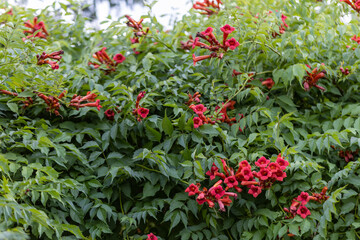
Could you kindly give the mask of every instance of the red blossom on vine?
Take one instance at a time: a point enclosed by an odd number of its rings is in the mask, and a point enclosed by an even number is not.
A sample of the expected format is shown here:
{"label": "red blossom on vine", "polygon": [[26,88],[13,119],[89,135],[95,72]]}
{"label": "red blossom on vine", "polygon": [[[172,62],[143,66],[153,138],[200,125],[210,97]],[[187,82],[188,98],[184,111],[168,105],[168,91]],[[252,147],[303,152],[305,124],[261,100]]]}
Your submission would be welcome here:
{"label": "red blossom on vine", "polygon": [[262,81],[262,85],[266,86],[269,90],[270,89],[274,86],[275,83],[272,78],[268,78]]}
{"label": "red blossom on vine", "polygon": [[11,9],[4,13],[5,14],[13,16],[13,8],[11,8]]}
{"label": "red blossom on vine", "polygon": [[187,192],[189,196],[191,196],[199,193],[199,189],[197,185],[193,184],[192,184],[184,191]]}
{"label": "red blossom on vine", "polygon": [[[24,30],[24,34],[29,34],[23,40],[34,37],[42,38],[46,39],[49,34],[46,29],[45,25],[43,21],[38,22],[38,18],[36,17],[34,17],[33,22],[30,22],[30,20],[24,23],[25,27],[30,28],[30,30]],[[35,35],[33,34],[36,32],[37,32]]]}
{"label": "red blossom on vine", "polygon": [[280,166],[281,170],[285,170],[286,168],[289,164],[289,162],[283,159],[280,154],[279,154],[276,160],[276,163]]}
{"label": "red blossom on vine", "polygon": [[185,42],[184,41],[180,41],[181,47],[181,48],[185,50],[189,50],[193,48],[193,43],[194,41],[191,35],[189,36],[189,40]]}
{"label": "red blossom on vine", "polygon": [[[214,0],[211,1],[209,0],[203,0],[203,2],[198,1],[193,4],[193,8],[199,10],[204,11],[199,13],[205,15],[211,16],[209,15],[217,14],[220,9],[220,4],[222,4],[221,0],[216,0],[217,3],[216,4]],[[216,9],[218,10],[215,10]]]}
{"label": "red blossom on vine", "polygon": [[149,109],[141,107],[140,105],[140,101],[144,98],[146,92],[141,90],[137,97],[135,105],[135,108],[133,110],[133,115],[137,117],[137,121],[139,121],[140,122],[142,118],[146,118],[149,113]]}
{"label": "red blossom on vine", "polygon": [[283,14],[281,15],[281,19],[283,23],[283,24],[285,27],[289,27],[288,24],[287,25],[285,21],[288,17]]}
{"label": "red blossom on vine", "polygon": [[215,179],[216,175],[216,172],[217,174],[219,169],[215,164],[214,162],[210,170],[206,172],[206,175],[210,176],[210,180],[211,180]]}
{"label": "red blossom on vine", "polygon": [[230,39],[225,42],[225,46],[229,47],[231,50],[235,50],[236,47],[240,45],[238,41],[234,38],[232,38]]}
{"label": "red blossom on vine", "polygon": [[95,54],[93,54],[93,58],[97,60],[98,62],[99,63],[95,63],[90,61],[89,60],[88,65],[93,65],[95,69],[100,67],[102,64],[106,67],[103,69],[102,69],[105,73],[106,74],[110,74],[108,73],[113,72],[117,69],[115,67],[120,63],[122,63],[126,58],[121,54],[120,53],[115,55],[112,60],[106,52],[107,47],[103,47],[100,51],[95,52]]}
{"label": "red blossom on vine", "polygon": [[54,53],[47,54],[44,52],[40,55],[36,55],[37,59],[37,65],[49,64],[50,65],[52,69],[58,69],[59,67],[59,66],[58,62],[48,60],[47,58],[53,59],[59,61],[61,60],[62,56],[59,56],[65,52],[61,50],[60,51],[52,52]]}
{"label": "red blossom on vine", "polygon": [[193,56],[193,65],[195,66],[198,61],[200,61],[210,58],[212,58],[212,55],[205,55],[196,57],[194,53]]}
{"label": "red blossom on vine", "polygon": [[125,16],[128,20],[129,21],[125,24],[129,27],[133,28],[134,33],[135,37],[141,37],[147,35],[149,28],[147,28],[144,32],[142,25],[143,19],[141,19],[138,21],[136,21],[129,16],[130,15],[125,15]]}
{"label": "red blossom on vine", "polygon": [[360,1],[358,0],[340,0],[340,2],[344,2],[348,4],[351,7],[357,12],[359,13],[360,11]]}
{"label": "red blossom on vine", "polygon": [[[78,110],[79,108],[88,107],[96,107],[100,112],[100,108],[102,108],[101,104],[100,106],[100,101],[99,99],[95,100],[95,98],[98,96],[94,93],[92,93],[89,91],[86,96],[79,96],[76,94],[74,94],[70,102],[70,105],[68,106],[72,106],[74,107]],[[87,103],[81,103],[85,101],[89,102]]]}
{"label": "red blossom on vine", "polygon": [[340,150],[339,153],[339,157],[344,158],[345,161],[347,162],[352,161],[354,160],[354,156],[358,155],[359,149],[355,150],[357,151],[345,150],[346,151]]}
{"label": "red blossom on vine", "polygon": [[309,196],[310,195],[306,192],[301,192],[301,194],[295,199],[298,201],[303,205],[306,205],[310,199]]}
{"label": "red blossom on vine", "polygon": [[311,212],[310,211],[306,206],[302,205],[298,208],[297,213],[297,214],[301,216],[301,217],[305,219],[307,216],[311,215]]}
{"label": "red blossom on vine", "polygon": [[115,112],[111,109],[109,109],[104,112],[105,117],[109,120],[114,120]]}
{"label": "red blossom on vine", "polygon": [[147,240],[157,240],[158,238],[152,233],[151,233],[146,236],[148,236]]}
{"label": "red blossom on vine", "polygon": [[[231,196],[237,199],[237,193],[228,191],[232,189],[239,193],[242,192],[241,186],[249,188],[248,193],[256,197],[262,192],[262,189],[270,188],[277,179],[275,174],[267,166],[260,168],[259,172],[253,171],[251,170],[251,166],[246,160],[240,161],[238,169],[235,173],[233,168],[229,167],[224,159],[221,159],[222,165],[222,169],[224,173],[219,173],[220,169],[213,163],[212,167],[205,174],[210,177],[210,180],[213,180],[217,177],[221,178],[208,190],[204,187],[202,191],[197,192],[200,185],[199,183],[190,185],[184,192],[189,192],[189,196],[199,194],[196,198],[197,202],[201,205],[207,203],[212,209],[217,201],[220,211],[225,211],[224,206],[228,206],[232,201],[229,197]],[[225,188],[221,185],[223,183],[227,184]],[[284,172],[278,167],[277,171]],[[276,163],[275,166],[279,166]],[[258,178],[258,181],[254,178]]]}
{"label": "red blossom on vine", "polygon": [[249,194],[253,195],[254,199],[255,198],[262,192],[261,187],[252,185],[251,186],[248,192]]}
{"label": "red blossom on vine", "polygon": [[195,103],[194,102],[198,103],[202,100],[200,100],[201,94],[199,92],[195,92],[192,96],[189,92],[188,95],[189,99],[188,100],[185,104],[189,106],[193,104],[191,103]]}
{"label": "red blossom on vine", "polygon": [[203,121],[198,117],[195,117],[193,118],[194,128],[197,128],[203,125]]}
{"label": "red blossom on vine", "polygon": [[223,45],[225,45],[225,43],[229,34],[231,34],[234,30],[235,32],[235,28],[230,26],[229,24],[225,24],[224,26],[219,29],[223,32]]}
{"label": "red blossom on vine", "polygon": [[113,58],[114,61],[118,64],[118,63],[122,63],[126,59],[122,54],[118,53],[119,54],[116,54]]}
{"label": "red blossom on vine", "polygon": [[255,165],[261,168],[266,168],[270,162],[271,161],[265,158],[266,157],[262,157],[258,159],[255,163]]}
{"label": "red blossom on vine", "polygon": [[138,113],[142,118],[146,118],[149,113],[149,109],[144,108],[140,108],[138,109]]}
{"label": "red blossom on vine", "polygon": [[284,207],[284,211],[289,214],[284,218],[287,219],[291,219],[295,217],[296,215],[300,215],[300,217],[305,218],[311,214],[310,210],[305,206],[310,200],[316,201],[317,202],[322,203],[328,199],[330,197],[326,195],[326,193],[328,188],[326,186],[322,189],[321,193],[312,193],[312,196],[309,196],[309,194],[305,192],[302,192],[298,197],[293,199],[291,204],[290,209]]}
{"label": "red blossom on vine", "polygon": [[[219,29],[224,32],[223,33],[223,38],[222,45],[216,38],[216,37],[213,32],[213,28],[212,27],[208,27],[205,31],[201,32],[198,32],[194,41],[193,40],[192,48],[198,47],[206,49],[212,52],[211,54],[197,57],[193,53],[193,59],[194,65],[195,67],[196,62],[204,60],[210,58],[217,58],[222,59],[225,51],[226,53],[229,47],[232,51],[233,50],[238,46],[240,45],[235,38],[233,38],[226,40],[229,34],[235,30],[236,29],[230,26],[231,25],[226,24],[226,25]],[[208,44],[207,44],[200,42],[200,38],[208,42]]]}
{"label": "red blossom on vine", "polygon": [[[305,75],[305,79],[303,83],[305,91],[309,91],[311,87],[316,86],[314,87],[321,89],[319,90],[325,91],[325,89],[317,84],[317,83],[320,79],[325,78],[325,72],[323,71],[321,71],[316,68],[315,68],[310,72],[306,71],[307,75],[306,77]],[[311,67],[310,65],[306,65],[307,67],[311,69]]]}

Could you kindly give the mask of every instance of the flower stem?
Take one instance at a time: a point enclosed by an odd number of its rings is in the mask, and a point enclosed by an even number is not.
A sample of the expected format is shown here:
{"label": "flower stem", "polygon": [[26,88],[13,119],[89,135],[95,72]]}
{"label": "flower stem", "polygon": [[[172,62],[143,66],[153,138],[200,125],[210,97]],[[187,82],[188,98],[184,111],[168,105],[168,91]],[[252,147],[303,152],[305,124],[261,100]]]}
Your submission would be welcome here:
{"label": "flower stem", "polygon": [[244,83],[238,91],[233,94],[233,96],[232,96],[221,106],[219,110],[218,109],[216,113],[215,116],[216,118],[226,104],[229,102],[243,90],[248,82],[253,76],[251,75],[252,76],[248,76]]}
{"label": "flower stem", "polygon": [[263,44],[277,54],[281,57],[282,56],[279,52],[269,45],[268,44],[255,41],[253,42],[260,45]]}

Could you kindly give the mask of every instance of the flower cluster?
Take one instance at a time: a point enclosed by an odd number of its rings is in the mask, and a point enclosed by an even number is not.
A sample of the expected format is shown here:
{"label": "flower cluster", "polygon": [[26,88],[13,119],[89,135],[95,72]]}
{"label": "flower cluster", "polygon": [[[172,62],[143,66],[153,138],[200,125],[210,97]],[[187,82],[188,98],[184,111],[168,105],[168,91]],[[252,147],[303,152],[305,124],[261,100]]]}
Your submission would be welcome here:
{"label": "flower cluster", "polygon": [[[230,109],[234,109],[234,104],[235,106],[236,102],[232,100],[226,102],[225,105],[223,102],[221,107],[217,106],[216,106],[215,110],[214,115],[209,116],[205,116],[205,112],[209,109],[202,104],[200,104],[196,105],[191,103],[199,103],[200,101],[199,97],[201,96],[197,91],[194,95],[188,94],[189,99],[187,103],[185,104],[189,105],[189,108],[193,110],[198,116],[193,118],[194,128],[198,128],[204,124],[215,124],[217,120],[218,121],[221,122],[226,123],[230,126],[237,122],[235,117],[231,118],[228,115],[227,110]],[[243,114],[239,114],[240,116],[239,120],[243,118],[244,118]],[[242,131],[241,127],[239,130]],[[220,115],[219,119],[217,116],[219,116]]]}
{"label": "flower cluster", "polygon": [[[260,157],[254,164],[260,169],[257,171],[251,171],[251,166],[246,162],[239,164],[239,168],[237,172],[243,181],[250,181],[251,185],[247,184],[247,186],[251,189],[247,192],[255,197],[257,197],[262,191],[262,189],[267,189],[271,187],[275,181],[282,181],[287,176],[285,172],[286,168],[289,164],[289,162],[283,159],[280,153],[274,163],[264,157]],[[255,176],[259,181],[254,181]]]}
{"label": "flower cluster", "polygon": [[94,63],[90,61],[89,61],[88,65],[93,65],[96,70],[98,68],[102,65],[100,64],[105,64],[107,68],[103,69],[107,75],[109,73],[112,72],[113,72],[117,69],[115,67],[120,63],[122,63],[126,58],[120,53],[116,54],[112,60],[108,55],[105,50],[108,48],[104,47],[99,51],[97,52],[92,56],[100,63]]}
{"label": "flower cluster", "polygon": [[[221,122],[226,123],[231,126],[232,125],[237,122],[235,117],[231,118],[228,116],[227,111],[229,109],[234,109],[234,104],[235,106],[236,102],[232,100],[228,101],[224,104],[223,102],[221,107],[217,106],[216,105],[215,111],[216,109],[216,115],[219,115],[220,113],[220,118],[215,119]],[[244,118],[243,114],[238,114],[240,115],[240,119],[239,120],[243,118]],[[241,130],[243,129],[239,128],[240,131],[243,131]]]}
{"label": "flower cluster", "polygon": [[[224,4],[220,1],[222,0],[216,0],[217,3],[216,4],[214,0],[211,1],[209,0],[203,0],[203,2],[200,2],[198,1],[193,4],[193,8],[199,10],[201,10],[204,11],[199,13],[205,15],[211,16],[209,15],[217,14],[220,9],[220,4]],[[215,10],[216,9],[218,10]]]}
{"label": "flower cluster", "polygon": [[61,60],[62,56],[59,56],[65,52],[61,50],[60,51],[52,52],[54,53],[47,54],[44,52],[40,55],[36,55],[37,59],[37,65],[49,64],[50,65],[52,69],[58,69],[59,67],[59,66],[58,62],[54,61],[47,60],[47,58],[53,59],[59,61]]}
{"label": "flower cluster", "polygon": [[[306,71],[307,75],[306,77],[305,75],[305,79],[303,83],[303,84],[305,91],[309,91],[311,87],[316,86],[314,87],[321,89],[319,90],[325,91],[325,89],[317,84],[318,80],[325,78],[325,71],[317,70],[319,69],[315,68],[310,72]],[[306,65],[307,67],[311,69],[311,66],[307,64]]]}
{"label": "flower cluster", "polygon": [[115,112],[111,109],[109,109],[104,112],[105,116],[107,119],[112,121],[113,119],[114,121]]}
{"label": "flower cluster", "polygon": [[198,116],[193,118],[194,128],[197,128],[204,124],[215,124],[215,121],[211,120],[211,118],[210,117],[206,117],[204,114],[207,110],[207,108],[202,104],[195,105],[193,104],[188,107],[193,110]]}
{"label": "flower cluster", "polygon": [[284,211],[288,213],[289,215],[284,218],[288,219],[293,219],[296,215],[300,215],[300,217],[304,218],[304,219],[311,214],[310,210],[305,206],[310,200],[316,201],[317,202],[322,203],[328,199],[330,197],[326,195],[326,193],[328,188],[326,186],[322,189],[321,193],[312,193],[312,197],[306,192],[301,192],[301,193],[298,197],[293,199],[290,207],[290,211],[288,208],[284,208]]}
{"label": "flower cluster", "polygon": [[38,92],[34,92],[38,95],[39,98],[43,99],[45,103],[46,103],[48,107],[46,109],[48,112],[53,113],[57,116],[61,115],[60,114],[59,112],[60,106],[59,100],[63,98],[66,92],[66,90],[64,90],[58,97],[50,96],[46,96],[43,94]]}
{"label": "flower cluster", "polygon": [[138,22],[131,18],[130,16],[126,15],[125,16],[129,21],[125,24],[129,27],[133,28],[134,33],[135,37],[141,37],[147,35],[149,28],[146,29],[146,31],[143,31],[143,28],[141,23],[143,22],[143,19],[141,19]]}
{"label": "flower cluster", "polygon": [[[26,101],[23,97],[24,100],[21,102],[25,105],[22,106],[23,109],[27,109],[26,108],[33,104],[33,99],[30,97],[26,97],[27,100]],[[1,90],[0,88],[0,93],[7,95],[14,96],[12,97],[16,97],[19,95],[16,93],[5,90]],[[21,96],[20,98],[22,98]]]}
{"label": "flower cluster", "polygon": [[216,202],[218,203],[220,211],[225,211],[225,207],[223,206],[229,206],[233,202],[230,198],[230,196],[235,198],[236,199],[237,198],[237,194],[232,192],[227,192],[225,191],[229,188],[227,187],[224,189],[221,185],[223,181],[219,179],[212,187],[208,189],[204,187],[202,191],[199,191],[200,184],[191,184],[184,192],[188,192],[189,196],[191,196],[197,194],[197,196],[196,201],[201,205],[205,203],[207,203],[210,208],[214,207]]}
{"label": "flower cluster", "polygon": [[[75,94],[73,96],[71,101],[70,102],[69,106],[76,107],[77,111],[79,108],[88,107],[95,107],[100,111],[101,106],[100,104],[100,100],[96,100],[94,99],[98,96],[96,94],[89,92],[88,92],[86,96],[79,96]],[[65,97],[66,91],[65,89],[64,91],[59,94],[59,96],[51,96],[53,95],[46,96],[45,94],[35,91],[33,91],[34,94],[44,101],[47,106],[46,111],[53,113],[57,116],[60,116],[59,110],[61,106],[60,104],[60,100]],[[23,96],[18,98],[25,99],[21,101],[24,105],[21,107],[25,109],[34,103],[34,99],[31,97],[26,97],[26,100]],[[18,94],[16,93],[5,90],[0,90],[0,93],[16,97],[18,97]],[[81,103],[85,101],[89,102],[87,103]]]}
{"label": "flower cluster", "polygon": [[[204,31],[199,33],[200,32],[198,32],[194,41],[193,42],[193,49],[197,46],[211,51],[212,53],[209,55],[200,56],[196,57],[194,53],[193,55],[193,63],[195,67],[196,63],[196,62],[201,61],[205,59],[212,58],[216,58],[222,59],[223,57],[224,52],[226,52],[229,47],[232,51],[233,50],[238,46],[240,45],[238,41],[235,38],[227,39],[229,34],[233,32],[236,29],[232,27],[231,26],[227,24],[220,28],[220,29],[223,33],[223,39],[222,44],[218,41],[213,33],[213,28],[209,27]],[[200,42],[199,40],[200,38],[208,42],[209,44],[210,45]]]}
{"label": "flower cluster", "polygon": [[340,150],[339,153],[339,157],[343,158],[346,162],[352,161],[354,160],[354,156],[358,155],[359,149],[355,150],[357,151],[345,150],[346,151]]}
{"label": "flower cluster", "polygon": [[360,0],[340,0],[340,2],[344,2],[351,6],[356,12],[360,13]]}
{"label": "flower cluster", "polygon": [[[142,37],[147,35],[149,31],[149,28],[148,28],[144,31],[141,23],[143,22],[143,19],[139,19],[141,20],[137,22],[129,16],[127,15],[124,16],[128,19],[127,26],[133,28],[135,38],[130,38],[130,40],[132,44],[139,43],[139,37]],[[136,51],[136,48],[133,48],[134,53],[136,54],[140,54],[140,52]]]}
{"label": "flower cluster", "polygon": [[344,69],[343,67],[340,67],[340,71],[341,71],[343,75],[349,75],[350,73],[349,69],[348,68]]}
{"label": "flower cluster", "polygon": [[145,91],[141,91],[138,95],[137,98],[135,108],[132,113],[136,116],[137,120],[138,121],[140,122],[142,118],[146,118],[149,113],[149,109],[141,107],[140,104],[141,99],[144,98],[146,92]]}
{"label": "flower cluster", "polygon": [[158,238],[152,233],[151,233],[146,236],[149,237],[145,240],[157,240]]}
{"label": "flower cluster", "polygon": [[[279,34],[276,32],[272,32],[272,34],[273,38],[277,37],[280,33],[281,34],[285,33],[285,29],[286,31],[285,27],[288,28],[289,26],[285,21],[288,17],[283,14],[282,13],[281,18],[282,22],[279,27]],[[272,13],[270,10],[269,13]]]}
{"label": "flower cluster", "polygon": [[[234,173],[234,169],[228,166],[225,160],[221,159],[224,173],[220,173],[218,167],[213,163],[212,168],[205,173],[210,177],[210,180],[214,180],[217,176],[223,180],[219,180],[208,190],[204,187],[202,191],[199,191],[200,184],[192,184],[185,190],[190,196],[198,194],[196,200],[200,205],[206,202],[211,208],[215,206],[215,202],[217,202],[221,211],[225,211],[224,206],[229,206],[232,201],[229,197],[230,195],[237,199],[237,193],[227,192],[228,190],[233,189],[238,193],[243,192],[239,185],[248,187],[248,193],[252,195],[256,198],[262,191],[262,189],[270,188],[275,181],[282,181],[286,176],[285,169],[290,164],[279,155],[277,158],[276,162],[272,162],[264,157],[259,158],[255,165],[261,169],[257,172],[252,170],[250,165],[247,160],[240,161],[238,170]],[[222,187],[222,183],[226,184],[225,188]],[[255,178],[259,179],[257,182]]]}
{"label": "flower cluster", "polygon": [[[31,35],[27,35],[25,39],[24,37],[23,40],[33,37],[37,37],[46,39],[49,34],[48,33],[46,29],[45,25],[43,21],[38,22],[38,18],[34,16],[33,23],[29,22],[31,21],[29,20],[23,24],[27,27],[31,29],[29,30],[24,30],[25,35],[27,33]],[[33,34],[36,32],[37,32],[35,35]]]}
{"label": "flower cluster", "polygon": [[201,97],[201,94],[199,92],[195,92],[192,96],[189,92],[188,95],[189,99],[185,104],[189,106],[193,103],[200,103],[200,101],[199,97]]}
{"label": "flower cluster", "polygon": [[275,83],[272,78],[266,78],[265,80],[259,79],[262,81],[262,85],[266,86],[269,90],[270,89],[274,86]]}
{"label": "flower cluster", "polygon": [[11,7],[11,9],[7,11],[5,9],[6,12],[2,14],[5,14],[13,16],[14,14],[13,15],[13,10]]}
{"label": "flower cluster", "polygon": [[192,49],[193,43],[194,41],[192,36],[190,34],[189,39],[189,40],[185,42],[184,41],[180,41],[181,47],[183,50],[188,50]]}
{"label": "flower cluster", "polygon": [[[100,106],[100,101],[99,99],[95,100],[95,98],[98,96],[94,93],[92,93],[89,91],[86,96],[79,96],[76,94],[74,94],[71,101],[69,106],[75,107],[78,111],[80,109],[78,108],[89,107],[96,107],[100,112],[100,108],[102,108],[101,104]],[[89,103],[81,103],[85,101]]]}
{"label": "flower cluster", "polygon": [[[265,86],[269,89],[271,89],[274,85],[275,83],[272,78],[266,78],[265,80],[262,78],[260,78],[261,84]],[[239,75],[240,75],[244,74],[240,72],[235,70],[234,68],[232,72],[232,77],[235,77]],[[250,77],[256,74],[254,73],[248,73],[248,77]],[[249,79],[248,78],[248,82],[250,82],[256,79],[253,78],[253,77]],[[246,87],[248,87],[251,85],[246,85]]]}
{"label": "flower cluster", "polygon": [[104,113],[105,116],[108,120],[113,121],[115,117],[115,115],[116,111],[118,113],[122,112],[121,111],[118,106],[113,107],[115,108],[115,112],[113,109],[107,109]]}
{"label": "flower cluster", "polygon": [[350,39],[358,43],[359,45],[360,43],[360,36],[356,37],[358,36],[355,35]]}

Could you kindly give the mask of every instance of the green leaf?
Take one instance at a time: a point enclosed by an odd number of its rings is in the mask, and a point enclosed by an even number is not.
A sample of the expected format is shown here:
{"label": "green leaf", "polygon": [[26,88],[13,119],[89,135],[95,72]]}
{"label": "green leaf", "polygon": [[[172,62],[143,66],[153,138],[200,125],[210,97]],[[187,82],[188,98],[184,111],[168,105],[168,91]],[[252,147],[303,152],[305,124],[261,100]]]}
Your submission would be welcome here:
{"label": "green leaf", "polygon": [[178,126],[180,130],[184,130],[186,125],[186,113],[183,113],[179,119]]}
{"label": "green leaf", "polygon": [[162,121],[162,127],[164,131],[167,135],[171,136],[172,133],[174,129],[173,130],[173,126],[169,118],[167,116],[165,112],[165,116]]}
{"label": "green leaf", "polygon": [[17,113],[18,115],[18,105],[19,104],[15,103],[8,102],[7,105],[11,111]]}
{"label": "green leaf", "polygon": [[145,183],[142,196],[141,199],[143,199],[147,197],[151,197],[155,195],[157,191],[161,190],[159,185],[154,185],[150,183],[152,182],[148,182],[146,183]]}
{"label": "green leaf", "polygon": [[304,75],[305,77],[305,72],[304,65],[302,64],[297,64],[293,65],[293,75],[297,78],[300,83],[302,83],[303,79]]}
{"label": "green leaf", "polygon": [[117,136],[118,129],[118,125],[116,122],[111,128],[110,135],[113,140],[115,140]]}
{"label": "green leaf", "polygon": [[349,203],[345,203],[341,208],[341,213],[339,214],[344,214],[348,213],[354,209],[355,207],[355,202],[347,202]]}
{"label": "green leaf", "polygon": [[302,224],[300,225],[301,233],[303,234],[309,231],[311,227],[311,224],[309,220],[305,219],[304,219]]}
{"label": "green leaf", "polygon": [[160,132],[157,131],[153,128],[147,125],[146,126],[146,134],[149,139],[149,140],[154,141],[160,141],[162,136]]}
{"label": "green leaf", "polygon": [[61,224],[61,227],[60,228],[73,234],[78,238],[85,239],[85,237],[80,230],[78,226],[67,224]]}
{"label": "green leaf", "polygon": [[204,134],[215,135],[215,136],[219,135],[219,132],[215,129],[213,125],[209,124],[205,124],[199,127],[200,132]]}

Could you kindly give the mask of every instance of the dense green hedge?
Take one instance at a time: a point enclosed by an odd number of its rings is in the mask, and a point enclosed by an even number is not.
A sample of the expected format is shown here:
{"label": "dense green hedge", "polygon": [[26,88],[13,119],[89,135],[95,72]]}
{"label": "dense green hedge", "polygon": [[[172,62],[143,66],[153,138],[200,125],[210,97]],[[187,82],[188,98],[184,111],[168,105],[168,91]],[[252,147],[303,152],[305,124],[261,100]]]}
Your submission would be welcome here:
{"label": "dense green hedge", "polygon": [[[225,239],[360,239],[359,203],[360,169],[358,150],[360,143],[359,47],[357,6],[335,1],[257,1],[224,0],[218,7],[199,3],[168,31],[151,15],[143,16],[143,22],[128,16],[114,22],[105,30],[86,29],[81,5],[69,0],[69,5],[62,4],[61,8],[75,19],[73,23],[64,22],[52,7],[39,11],[0,4],[5,9],[0,19],[0,239]],[[350,16],[352,20],[347,25],[341,20]]]}

